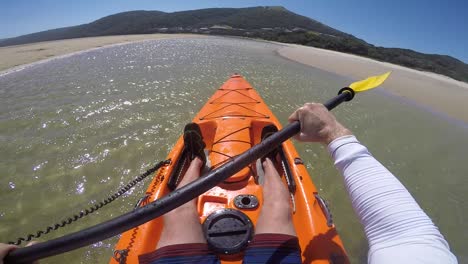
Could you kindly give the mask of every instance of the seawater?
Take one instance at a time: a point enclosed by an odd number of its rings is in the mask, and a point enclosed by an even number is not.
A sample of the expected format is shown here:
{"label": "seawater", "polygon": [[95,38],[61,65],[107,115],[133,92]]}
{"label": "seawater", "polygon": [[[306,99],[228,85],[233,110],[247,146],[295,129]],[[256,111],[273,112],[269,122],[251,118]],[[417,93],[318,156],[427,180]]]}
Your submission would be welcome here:
{"label": "seawater", "polygon": [[[286,125],[289,114],[298,107],[309,101],[322,102],[334,96],[338,89],[349,84],[352,80],[281,58],[275,52],[281,45],[264,42],[229,38],[208,37],[167,40],[158,40],[122,45],[94,50],[32,66],[0,77],[0,241],[6,242],[60,221],[66,216],[101,200],[160,160],[164,159],[183,129],[219,86],[233,73],[241,73],[256,88],[282,123]],[[399,178],[443,233],[461,263],[468,261],[468,254],[464,251],[468,228],[468,174],[467,154],[468,144],[468,130],[412,104],[377,90],[359,96],[353,101],[334,110],[339,120],[349,127],[377,158]],[[359,221],[353,211],[341,178],[322,145],[295,143],[320,193],[330,202],[336,225],[353,263],[365,263],[368,246]],[[45,236],[46,240],[85,228],[130,211],[136,202],[144,193],[148,179],[111,204],[80,221]],[[106,263],[112,254],[114,244],[119,238],[115,237],[44,261],[52,263]]]}

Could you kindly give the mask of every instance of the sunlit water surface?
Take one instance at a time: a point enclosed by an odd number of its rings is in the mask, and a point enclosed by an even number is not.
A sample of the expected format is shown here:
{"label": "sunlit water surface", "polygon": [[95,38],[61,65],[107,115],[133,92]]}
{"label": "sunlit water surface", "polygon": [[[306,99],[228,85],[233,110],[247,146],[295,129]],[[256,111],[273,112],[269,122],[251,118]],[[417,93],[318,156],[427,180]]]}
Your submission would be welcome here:
{"label": "sunlit water surface", "polygon": [[[337,89],[348,84],[351,80],[284,59],[276,55],[275,50],[280,46],[270,43],[215,37],[198,39],[158,40],[99,49],[33,66],[19,72],[0,77],[0,224],[0,241],[8,241],[43,228],[107,196],[158,161],[164,159],[183,129],[219,86],[233,73],[241,73],[255,87],[283,124],[292,111],[307,101],[322,102],[336,94]],[[363,95],[335,111],[338,118],[347,125],[381,162],[385,165],[403,182],[446,237],[461,263],[467,263],[466,241],[468,229],[468,163],[468,132],[465,128],[377,90]],[[314,144],[296,144],[321,194],[330,202],[336,224],[352,261],[356,263],[365,263],[367,247],[362,228],[353,212],[341,179],[324,148]],[[82,220],[43,238],[49,239],[96,224],[129,211],[145,191],[149,178],[109,206]],[[43,263],[106,263],[113,251],[114,238],[47,260]]]}

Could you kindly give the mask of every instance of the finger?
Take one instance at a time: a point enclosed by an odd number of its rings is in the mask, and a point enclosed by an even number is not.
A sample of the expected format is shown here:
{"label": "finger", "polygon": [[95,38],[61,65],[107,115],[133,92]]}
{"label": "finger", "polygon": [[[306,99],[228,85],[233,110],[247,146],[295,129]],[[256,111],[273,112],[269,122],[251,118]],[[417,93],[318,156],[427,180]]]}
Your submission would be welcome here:
{"label": "finger", "polygon": [[300,110],[300,108],[298,109],[289,116],[288,121],[290,123],[295,122],[293,121],[298,121],[299,119],[298,111]]}
{"label": "finger", "polygon": [[303,133],[301,132],[295,135],[295,139],[302,142],[304,137]]}
{"label": "finger", "polygon": [[[301,108],[298,109],[289,116],[288,121],[290,123],[292,123],[296,121],[299,121],[299,115],[298,113]],[[292,137],[295,138],[293,139],[299,140],[298,135],[300,133],[298,133]]]}

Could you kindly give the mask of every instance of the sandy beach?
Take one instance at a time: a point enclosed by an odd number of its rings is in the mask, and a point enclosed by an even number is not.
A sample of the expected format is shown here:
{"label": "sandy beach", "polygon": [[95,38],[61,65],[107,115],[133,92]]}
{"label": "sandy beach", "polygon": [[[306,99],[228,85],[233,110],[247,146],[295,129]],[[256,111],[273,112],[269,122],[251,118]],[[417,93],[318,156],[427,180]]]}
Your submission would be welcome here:
{"label": "sandy beach", "polygon": [[392,70],[392,74],[382,87],[391,93],[416,102],[420,105],[444,114],[452,118],[468,123],[468,107],[466,103],[468,99],[468,84],[463,82],[457,81],[445,76],[432,73],[419,71],[388,63],[378,61],[349,54],[298,45],[289,44],[277,51],[280,56],[311,66],[357,80],[364,78],[370,75],[376,75]]}
{"label": "sandy beach", "polygon": [[67,55],[77,52],[111,45],[157,39],[193,37],[202,37],[202,35],[182,34],[145,34],[141,35],[130,35],[112,36],[94,37],[75,39],[59,40],[12,46],[0,47],[0,72],[7,70],[13,70],[12,68],[60,56]]}
{"label": "sandy beach", "polygon": [[[353,79],[360,79],[372,75],[379,74],[389,71],[394,72],[384,85],[384,89],[395,95],[408,99],[452,118],[468,123],[468,108],[465,104],[468,100],[468,84],[437,74],[419,71],[388,63],[381,62],[353,55],[315,48],[291,44],[285,44],[281,43],[282,47],[277,50],[278,54],[288,59]],[[130,35],[95,37],[44,42],[6,47],[0,47],[0,76],[6,73],[22,69],[26,65],[33,63],[40,63],[52,59],[70,55],[82,51],[112,45],[116,45],[124,43],[158,39],[193,37],[203,37],[202,35],[180,34],[150,34],[148,35]]]}

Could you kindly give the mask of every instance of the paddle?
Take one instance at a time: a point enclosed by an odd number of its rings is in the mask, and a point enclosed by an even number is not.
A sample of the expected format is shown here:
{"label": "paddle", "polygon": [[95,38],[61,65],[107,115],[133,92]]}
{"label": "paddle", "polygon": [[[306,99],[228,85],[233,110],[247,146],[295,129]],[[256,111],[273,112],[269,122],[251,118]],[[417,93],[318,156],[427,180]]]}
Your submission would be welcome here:
{"label": "paddle", "polygon": [[[29,263],[36,260],[66,252],[109,238],[154,219],[180,206],[206,192],[264,155],[300,131],[300,123],[296,121],[288,125],[283,129],[279,131],[240,155],[235,157],[230,161],[197,180],[180,188],[157,200],[145,206],[105,222],[71,234],[27,247],[18,249],[10,253],[5,259],[5,263],[9,264],[16,263]],[[343,102],[352,100],[354,94],[375,88],[384,82],[390,73],[387,73],[382,75],[370,77],[368,79],[356,82],[351,84],[347,87],[340,90],[339,95],[324,104],[330,110]]]}

